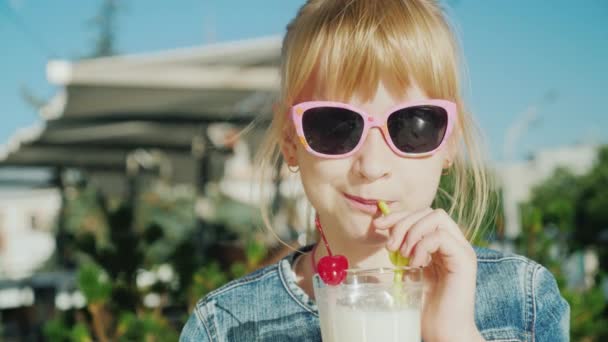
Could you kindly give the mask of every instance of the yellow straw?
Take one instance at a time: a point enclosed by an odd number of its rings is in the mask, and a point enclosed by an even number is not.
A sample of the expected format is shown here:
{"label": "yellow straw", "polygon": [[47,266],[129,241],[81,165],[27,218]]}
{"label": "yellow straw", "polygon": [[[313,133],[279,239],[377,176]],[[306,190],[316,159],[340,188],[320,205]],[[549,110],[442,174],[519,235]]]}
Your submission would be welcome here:
{"label": "yellow straw", "polygon": [[[395,273],[393,283],[393,289],[396,299],[402,303],[406,300],[402,293],[402,286],[403,270],[396,270]],[[405,266],[409,265],[409,258],[402,256],[399,250],[393,251],[388,250],[390,260],[393,265],[398,267]],[[390,210],[387,204],[383,201],[378,201],[377,206],[385,216],[390,214]]]}
{"label": "yellow straw", "polygon": [[381,211],[384,214],[382,215],[386,215],[390,214],[390,209],[387,204],[383,201],[378,201],[378,206]]}
{"label": "yellow straw", "polygon": [[[389,251],[389,258],[392,264],[396,266],[405,266],[409,265],[409,258],[402,256],[398,249],[395,251]],[[389,214],[390,214],[390,210],[387,204],[383,201],[378,201],[378,206],[381,211],[385,216]]]}

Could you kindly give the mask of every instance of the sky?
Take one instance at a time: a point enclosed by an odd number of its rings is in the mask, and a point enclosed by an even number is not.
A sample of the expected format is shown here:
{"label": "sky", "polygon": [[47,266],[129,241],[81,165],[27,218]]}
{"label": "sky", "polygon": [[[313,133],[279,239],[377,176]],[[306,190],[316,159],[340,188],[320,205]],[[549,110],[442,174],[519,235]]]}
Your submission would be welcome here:
{"label": "sky", "polygon": [[[448,0],[445,4],[462,46],[466,68],[465,98],[487,141],[491,160],[522,160],[538,150],[584,143],[608,143],[608,112],[605,108],[608,86],[608,0],[563,1],[518,0]],[[23,100],[23,89],[43,100],[49,100],[59,89],[46,81],[45,67],[50,59],[75,60],[92,52],[96,33],[90,24],[101,4],[101,0],[76,1],[64,0],[43,1],[25,0],[0,0],[0,141],[2,145],[19,129],[42,121],[37,111]],[[284,34],[286,25],[304,1],[300,0],[123,0],[117,19],[117,50],[122,54],[154,52],[170,49],[198,46],[210,43]],[[505,141],[511,141],[512,154],[504,155]],[[523,127],[511,139],[505,138],[519,126]],[[535,118],[530,125],[521,125],[530,117]]]}

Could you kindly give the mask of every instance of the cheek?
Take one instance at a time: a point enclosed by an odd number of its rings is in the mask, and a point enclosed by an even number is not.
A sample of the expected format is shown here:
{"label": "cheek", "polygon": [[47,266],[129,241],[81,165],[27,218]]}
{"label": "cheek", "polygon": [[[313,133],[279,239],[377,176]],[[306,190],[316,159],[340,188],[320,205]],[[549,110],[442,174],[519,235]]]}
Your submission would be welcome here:
{"label": "cheek", "polygon": [[350,163],[348,159],[338,159],[334,160],[317,158],[307,153],[299,156],[300,168],[300,175],[303,187],[310,202],[318,209],[330,206],[336,202],[334,198],[337,194],[345,180],[348,173]]}
{"label": "cheek", "polygon": [[429,207],[432,203],[436,195],[441,177],[442,170],[441,163],[419,160],[415,160],[414,163],[408,163],[409,165],[399,170],[397,174],[399,178],[396,180],[396,184],[400,184],[403,190],[402,195],[402,200],[406,208],[411,209],[419,209]]}
{"label": "cheek", "polygon": [[351,163],[349,159],[332,159],[320,158],[312,155],[300,147],[297,152],[298,163],[299,163],[303,183],[331,183],[338,179],[344,179],[346,174],[347,174]]}

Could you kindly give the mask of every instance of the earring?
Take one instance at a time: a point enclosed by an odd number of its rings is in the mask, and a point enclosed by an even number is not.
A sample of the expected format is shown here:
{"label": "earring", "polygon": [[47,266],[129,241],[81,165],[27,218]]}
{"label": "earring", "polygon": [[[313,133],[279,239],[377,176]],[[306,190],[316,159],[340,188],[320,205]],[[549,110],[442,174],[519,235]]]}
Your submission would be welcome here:
{"label": "earring", "polygon": [[299,172],[299,166],[292,166],[288,164],[287,166],[290,172],[294,173],[294,174]]}
{"label": "earring", "polygon": [[447,167],[444,168],[442,172],[442,175],[445,176],[449,175],[450,173],[451,168],[452,164],[452,162],[450,161],[448,161]]}

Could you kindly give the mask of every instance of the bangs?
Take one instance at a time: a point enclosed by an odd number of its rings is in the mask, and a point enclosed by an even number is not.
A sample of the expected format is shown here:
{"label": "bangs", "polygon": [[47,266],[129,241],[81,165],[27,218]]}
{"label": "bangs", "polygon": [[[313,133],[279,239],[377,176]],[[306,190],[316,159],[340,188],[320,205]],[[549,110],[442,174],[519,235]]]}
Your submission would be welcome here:
{"label": "bangs", "polygon": [[406,1],[396,0],[372,1],[344,1],[335,0],[322,2],[313,15],[300,17],[307,22],[298,26],[309,28],[298,32],[287,32],[293,34],[286,50],[293,55],[284,57],[283,78],[283,98],[289,102],[302,95],[305,86],[311,87],[313,93],[304,95],[330,100],[345,101],[355,96],[365,101],[372,99],[381,81],[393,96],[402,96],[414,81],[430,98],[456,99],[458,91],[455,51],[451,32],[444,23],[440,13],[434,13],[422,5],[420,9]]}

